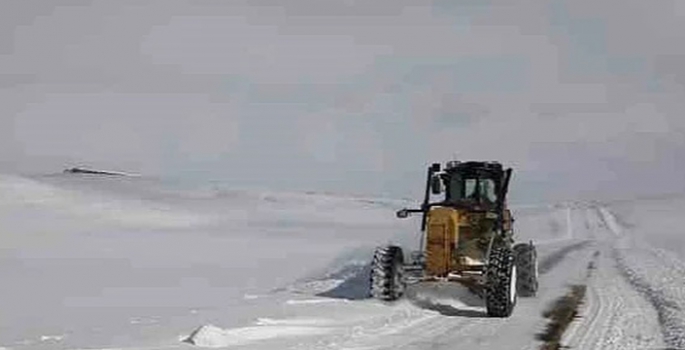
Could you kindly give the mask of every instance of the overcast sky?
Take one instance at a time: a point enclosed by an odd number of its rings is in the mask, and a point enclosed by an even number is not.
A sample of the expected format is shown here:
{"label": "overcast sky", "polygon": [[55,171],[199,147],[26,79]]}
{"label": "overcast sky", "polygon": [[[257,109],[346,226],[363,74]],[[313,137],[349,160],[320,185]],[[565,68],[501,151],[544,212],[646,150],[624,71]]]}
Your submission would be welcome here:
{"label": "overcast sky", "polygon": [[436,0],[142,1],[6,1],[0,2],[0,171],[27,173],[56,172],[68,166],[82,165],[197,181],[220,180],[232,185],[412,196],[421,194],[426,164],[453,158],[499,160],[516,169],[512,201],[623,197],[640,193],[685,191],[685,1],[581,0]]}

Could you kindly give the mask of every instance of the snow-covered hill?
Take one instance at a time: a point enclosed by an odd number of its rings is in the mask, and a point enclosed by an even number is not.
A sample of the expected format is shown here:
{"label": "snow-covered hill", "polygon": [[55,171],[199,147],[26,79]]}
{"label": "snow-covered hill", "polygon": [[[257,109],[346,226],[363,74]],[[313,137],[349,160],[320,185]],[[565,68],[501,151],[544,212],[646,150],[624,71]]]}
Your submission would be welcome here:
{"label": "snow-covered hill", "polygon": [[539,297],[521,299],[513,316],[508,319],[485,318],[481,300],[459,287],[438,285],[415,287],[403,301],[387,304],[366,298],[367,263],[374,246],[394,241],[412,249],[418,242],[418,219],[396,220],[393,211],[412,202],[321,194],[262,192],[232,189],[184,189],[146,178],[111,178],[58,175],[33,178],[0,176],[0,311],[0,346],[9,349],[193,349],[198,347],[240,349],[539,349],[537,337],[548,321],[541,314],[573,284],[587,284],[588,292],[579,318],[567,332],[563,342],[579,349],[636,349],[683,346],[685,310],[683,238],[678,235],[677,216],[685,201],[677,199],[626,202],[605,205],[580,203],[514,208],[518,239],[539,242],[541,285]]}

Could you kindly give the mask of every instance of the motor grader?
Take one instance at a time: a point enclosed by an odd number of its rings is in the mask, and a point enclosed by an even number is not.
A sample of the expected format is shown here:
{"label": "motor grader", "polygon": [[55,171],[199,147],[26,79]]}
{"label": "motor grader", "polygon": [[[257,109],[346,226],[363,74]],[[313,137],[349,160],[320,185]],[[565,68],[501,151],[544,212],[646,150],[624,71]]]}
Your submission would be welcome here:
{"label": "motor grader", "polygon": [[408,284],[427,282],[453,282],[462,284],[484,299],[488,317],[510,317],[519,296],[535,296],[538,289],[537,253],[533,242],[515,244],[513,225],[514,221],[506,199],[512,168],[504,169],[499,162],[449,161],[442,170],[441,163],[433,163],[428,169],[424,201],[419,209],[402,209],[397,212],[397,218],[405,218],[412,214],[422,214],[421,229],[422,234],[420,250],[413,252],[407,262],[401,247],[393,245],[376,248],[371,265],[370,291],[372,297],[386,301],[396,300],[403,296]]}

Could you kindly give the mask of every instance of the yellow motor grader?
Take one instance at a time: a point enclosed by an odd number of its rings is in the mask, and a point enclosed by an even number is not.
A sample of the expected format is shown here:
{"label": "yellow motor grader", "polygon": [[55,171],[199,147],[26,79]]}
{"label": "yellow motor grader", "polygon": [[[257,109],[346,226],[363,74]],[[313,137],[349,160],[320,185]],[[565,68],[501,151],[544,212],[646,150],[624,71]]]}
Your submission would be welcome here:
{"label": "yellow motor grader", "polygon": [[[407,284],[435,281],[455,282],[466,286],[484,299],[487,312],[490,317],[510,317],[519,296],[535,296],[538,289],[537,253],[533,242],[515,244],[513,226],[514,220],[507,206],[506,196],[512,172],[512,168],[504,169],[499,162],[451,161],[442,169],[441,163],[434,163],[428,169],[424,201],[419,209],[403,209],[397,212],[397,218],[405,218],[414,213],[422,214],[422,237],[420,250],[411,254],[410,261],[406,261],[401,247],[393,245],[376,248],[371,265],[370,291],[372,297],[387,301],[393,301],[403,296]],[[431,196],[440,198],[432,201]]]}

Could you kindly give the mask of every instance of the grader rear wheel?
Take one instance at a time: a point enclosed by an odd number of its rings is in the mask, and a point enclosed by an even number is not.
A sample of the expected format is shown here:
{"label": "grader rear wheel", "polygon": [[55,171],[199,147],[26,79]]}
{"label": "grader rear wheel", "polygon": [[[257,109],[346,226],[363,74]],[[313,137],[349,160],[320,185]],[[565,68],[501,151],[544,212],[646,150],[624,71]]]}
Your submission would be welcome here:
{"label": "grader rear wheel", "polygon": [[518,244],[513,247],[518,276],[517,277],[517,290],[520,296],[525,297],[531,297],[536,295],[538,290],[538,271],[537,252],[535,247],[532,243],[522,243]]}

